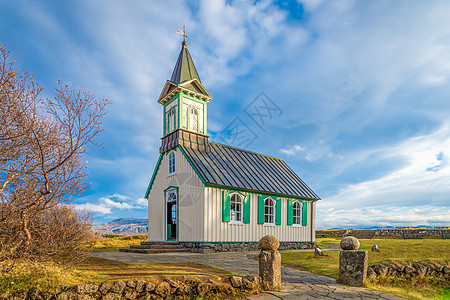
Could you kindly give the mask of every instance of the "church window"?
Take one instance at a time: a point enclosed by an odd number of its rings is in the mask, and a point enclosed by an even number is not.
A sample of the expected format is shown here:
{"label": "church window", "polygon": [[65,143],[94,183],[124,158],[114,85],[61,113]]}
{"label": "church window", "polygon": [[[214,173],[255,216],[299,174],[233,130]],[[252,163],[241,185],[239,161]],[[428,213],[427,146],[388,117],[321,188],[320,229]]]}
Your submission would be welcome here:
{"label": "church window", "polygon": [[242,222],[243,210],[243,198],[241,195],[237,194],[232,194],[230,204],[231,222],[235,222],[240,223]]}
{"label": "church window", "polygon": [[293,224],[301,225],[302,223],[302,205],[299,201],[295,201],[293,204]]}
{"label": "church window", "polygon": [[267,224],[275,224],[275,202],[274,200],[270,198],[266,198],[264,202],[264,223]]}
{"label": "church window", "polygon": [[173,108],[168,111],[166,121],[167,119],[166,124],[168,132],[166,133],[171,133],[175,128],[175,120],[176,122],[175,113],[175,109]]}
{"label": "church window", "polygon": [[195,108],[191,107],[189,109],[189,130],[197,132],[198,130],[198,112]]}
{"label": "church window", "polygon": [[[175,205],[174,204],[171,208],[171,217],[173,224],[176,224],[177,216],[177,206]],[[174,194],[175,196],[176,197],[176,194],[175,193],[171,193],[171,195]],[[175,201],[176,199],[175,197]]]}
{"label": "church window", "polygon": [[168,162],[168,174],[169,176],[175,174],[175,166],[176,162],[175,157],[175,153],[173,150],[171,153],[170,151]]}

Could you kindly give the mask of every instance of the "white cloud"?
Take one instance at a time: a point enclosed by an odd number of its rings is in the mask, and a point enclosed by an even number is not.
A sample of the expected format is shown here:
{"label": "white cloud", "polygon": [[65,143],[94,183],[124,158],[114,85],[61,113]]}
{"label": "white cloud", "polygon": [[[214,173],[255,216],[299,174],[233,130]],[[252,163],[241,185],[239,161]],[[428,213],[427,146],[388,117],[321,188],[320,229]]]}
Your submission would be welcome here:
{"label": "white cloud", "polygon": [[136,203],[141,206],[148,206],[148,200],[144,198],[138,198],[137,200],[136,198]]}
{"label": "white cloud", "polygon": [[94,204],[87,202],[89,203],[81,204],[77,204],[76,207],[77,209],[90,211],[91,212],[97,212],[103,214],[110,214],[112,213],[111,208],[106,206],[103,204]]}
{"label": "white cloud", "polygon": [[291,156],[299,152],[301,152],[305,150],[304,148],[299,145],[295,144],[297,145],[283,149],[280,149],[279,151],[284,154],[288,156]]}

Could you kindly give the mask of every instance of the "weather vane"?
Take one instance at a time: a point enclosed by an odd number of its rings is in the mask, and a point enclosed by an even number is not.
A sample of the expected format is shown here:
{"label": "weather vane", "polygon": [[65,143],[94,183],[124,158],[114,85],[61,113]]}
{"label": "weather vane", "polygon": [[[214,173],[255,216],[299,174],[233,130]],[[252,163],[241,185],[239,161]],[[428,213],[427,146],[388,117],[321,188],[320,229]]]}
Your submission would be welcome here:
{"label": "weather vane", "polygon": [[182,35],[184,39],[184,43],[185,42],[187,37],[185,29],[185,26],[183,26],[183,30],[182,30],[178,28],[176,31],[176,33]]}

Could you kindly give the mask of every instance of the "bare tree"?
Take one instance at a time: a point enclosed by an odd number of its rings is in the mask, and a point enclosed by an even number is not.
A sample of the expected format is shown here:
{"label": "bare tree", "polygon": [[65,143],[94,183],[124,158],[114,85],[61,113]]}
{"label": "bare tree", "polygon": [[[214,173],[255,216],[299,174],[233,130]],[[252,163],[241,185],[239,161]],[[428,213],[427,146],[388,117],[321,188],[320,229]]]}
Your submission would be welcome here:
{"label": "bare tree", "polygon": [[44,99],[39,96],[44,88],[35,82],[32,75],[28,73],[22,73],[15,69],[15,62],[9,59],[9,52],[0,43],[0,202],[0,226],[9,226],[18,230],[17,238],[12,240],[3,234],[9,230],[0,229],[0,250],[12,257],[19,253],[38,253],[36,246],[43,244],[37,240],[42,237],[36,230],[39,223],[54,209],[62,210],[61,204],[70,203],[74,196],[82,194],[88,187],[86,183],[87,170],[84,147],[89,144],[95,144],[95,139],[102,130],[101,118],[106,114],[106,107],[110,102],[105,99],[99,100],[83,88],[78,88],[58,82],[54,99]]}

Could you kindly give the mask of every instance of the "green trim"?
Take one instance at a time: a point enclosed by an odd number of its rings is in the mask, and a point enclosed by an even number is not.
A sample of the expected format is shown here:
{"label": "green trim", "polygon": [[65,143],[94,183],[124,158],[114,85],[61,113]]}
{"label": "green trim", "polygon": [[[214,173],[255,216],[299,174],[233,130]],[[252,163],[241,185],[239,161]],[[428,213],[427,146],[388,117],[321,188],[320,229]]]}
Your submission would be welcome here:
{"label": "green trim", "polygon": [[222,222],[230,222],[230,193],[226,191],[223,191],[222,194]]}
{"label": "green trim", "polygon": [[180,145],[176,146],[180,149],[182,153],[189,163],[194,170],[197,175],[205,186],[206,186],[206,182],[205,181],[202,177],[198,171],[192,163],[189,158]]}
{"label": "green trim", "polygon": [[178,128],[175,129],[180,129],[181,127],[181,121],[183,116],[182,115],[183,109],[182,104],[183,100],[182,102],[182,98],[181,95],[178,99]]}
{"label": "green trim", "polygon": [[169,239],[168,236],[171,235],[171,230],[167,221],[167,216],[168,212],[167,209],[167,205],[166,192],[170,189],[175,189],[176,191],[177,196],[176,203],[177,215],[176,234],[175,241],[178,241],[179,229],[179,187],[175,186],[169,186],[168,188],[164,189],[164,210],[165,216],[164,218],[166,226],[164,227],[166,228],[165,235],[166,240],[164,241],[173,241],[173,239]]}
{"label": "green trim", "polygon": [[303,203],[302,214],[303,214],[302,219],[302,224],[303,226],[307,226],[307,202],[305,202]]}
{"label": "green trim", "polygon": [[276,211],[275,222],[276,225],[281,225],[282,213],[281,215],[282,207],[282,199],[278,199],[277,201],[276,199],[276,203],[275,207]]}
{"label": "green trim", "polygon": [[158,160],[155,168],[150,182],[145,195],[145,198],[148,198],[149,195],[153,184],[156,177],[158,171],[160,167],[164,153],[161,153]]}
{"label": "green trim", "polygon": [[243,213],[243,222],[244,224],[248,224],[250,223],[251,207],[251,203],[250,205],[251,200],[251,196],[250,195],[246,195],[244,199],[243,208],[244,212]]}
{"label": "green trim", "polygon": [[[185,241],[181,240],[177,242],[184,243],[259,243],[259,241],[188,241],[190,240]],[[309,243],[314,242],[316,241],[280,241],[280,243]]]}
{"label": "green trim", "polygon": [[207,107],[206,103],[207,105],[206,101],[203,105],[203,132],[201,132],[205,135],[207,135]]}
{"label": "green trim", "polygon": [[293,225],[293,205],[294,201],[291,199],[287,199],[287,225]]}
{"label": "green trim", "polygon": [[264,196],[262,195],[258,195],[258,217],[257,224],[264,224]]}

